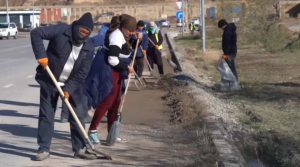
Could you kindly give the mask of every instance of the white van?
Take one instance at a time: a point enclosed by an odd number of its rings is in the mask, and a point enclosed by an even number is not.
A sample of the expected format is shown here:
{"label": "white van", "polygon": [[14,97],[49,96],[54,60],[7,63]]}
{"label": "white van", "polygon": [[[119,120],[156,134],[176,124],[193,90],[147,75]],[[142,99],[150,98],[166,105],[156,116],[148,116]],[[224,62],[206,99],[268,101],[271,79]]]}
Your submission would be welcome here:
{"label": "white van", "polygon": [[17,37],[18,32],[17,27],[15,23],[11,22],[12,23],[0,23],[0,39],[6,38],[9,39],[10,37],[14,37],[15,40]]}

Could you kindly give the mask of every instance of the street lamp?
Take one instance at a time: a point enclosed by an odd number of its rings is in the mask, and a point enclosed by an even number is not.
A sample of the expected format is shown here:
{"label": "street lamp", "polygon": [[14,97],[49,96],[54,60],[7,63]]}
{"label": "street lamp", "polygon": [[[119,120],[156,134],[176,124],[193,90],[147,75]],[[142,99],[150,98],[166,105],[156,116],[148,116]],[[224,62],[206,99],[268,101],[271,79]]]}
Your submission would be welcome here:
{"label": "street lamp", "polygon": [[204,0],[200,0],[201,4],[200,7],[201,5],[201,10],[200,8],[201,12],[202,27],[202,50],[204,53],[206,48],[205,44],[206,40],[205,42],[206,39],[205,34],[205,20],[204,5]]}
{"label": "street lamp", "polygon": [[10,22],[9,18],[8,7],[8,0],[6,0],[6,7],[7,13],[6,20],[8,24]]}
{"label": "street lamp", "polygon": [[33,1],[32,5],[33,19],[33,29],[35,26],[35,21],[34,8],[34,0]]}

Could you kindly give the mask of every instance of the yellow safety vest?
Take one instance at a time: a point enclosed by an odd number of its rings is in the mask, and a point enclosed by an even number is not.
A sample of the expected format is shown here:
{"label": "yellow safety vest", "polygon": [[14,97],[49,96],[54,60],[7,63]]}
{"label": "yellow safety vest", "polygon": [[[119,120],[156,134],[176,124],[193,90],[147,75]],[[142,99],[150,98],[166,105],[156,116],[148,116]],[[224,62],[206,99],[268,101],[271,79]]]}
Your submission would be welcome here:
{"label": "yellow safety vest", "polygon": [[[159,40],[157,32],[161,30],[159,28],[155,33],[156,41],[158,44]],[[163,49],[163,46],[161,44],[158,49],[161,50]],[[148,35],[149,31],[149,30],[146,31]]]}

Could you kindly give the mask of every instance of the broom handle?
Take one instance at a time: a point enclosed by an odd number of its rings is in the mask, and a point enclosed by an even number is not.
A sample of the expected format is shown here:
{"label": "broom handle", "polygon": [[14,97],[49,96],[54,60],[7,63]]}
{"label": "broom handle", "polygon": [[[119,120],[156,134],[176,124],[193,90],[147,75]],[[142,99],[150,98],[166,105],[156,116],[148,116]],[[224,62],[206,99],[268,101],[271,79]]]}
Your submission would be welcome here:
{"label": "broom handle", "polygon": [[88,138],[88,136],[83,127],[77,116],[70,103],[68,99],[66,99],[62,89],[61,88],[58,84],[57,80],[56,79],[50,69],[49,66],[46,66],[46,70],[59,92],[63,101],[64,101],[68,108],[74,118],[82,133],[87,140]]}
{"label": "broom handle", "polygon": [[[152,69],[149,62],[147,58],[147,55],[145,55],[145,58],[149,68],[150,68],[150,71],[154,70]],[[142,46],[140,46],[140,49],[143,50]]]}
{"label": "broom handle", "polygon": [[[148,40],[155,46],[154,42],[148,37]],[[163,53],[162,55],[168,60],[169,60]],[[157,49],[160,53],[161,51]]]}
{"label": "broom handle", "polygon": [[[122,100],[120,108],[119,113],[121,113],[124,105],[125,100],[129,85],[131,77],[129,77],[127,82],[125,91],[124,96]],[[137,51],[139,43],[139,39],[137,39],[137,41],[134,53],[133,60],[131,64],[131,67],[133,67]]]}

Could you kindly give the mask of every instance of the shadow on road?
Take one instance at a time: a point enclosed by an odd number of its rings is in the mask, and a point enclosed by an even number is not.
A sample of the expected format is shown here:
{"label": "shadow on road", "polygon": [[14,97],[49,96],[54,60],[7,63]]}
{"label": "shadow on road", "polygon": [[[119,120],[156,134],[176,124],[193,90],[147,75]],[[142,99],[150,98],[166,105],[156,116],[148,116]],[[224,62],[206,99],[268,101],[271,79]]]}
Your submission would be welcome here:
{"label": "shadow on road", "polygon": [[35,88],[40,88],[40,85],[33,85],[30,84],[27,86]]}
{"label": "shadow on road", "polygon": [[34,103],[20,102],[5,100],[0,100],[0,103],[5,104],[11,105],[22,106],[39,106],[39,104]]}
{"label": "shadow on road", "polygon": [[[0,124],[0,131],[2,131],[10,133],[15,136],[20,137],[29,137],[36,138],[37,136],[38,129],[36,128],[31,127],[24,125],[18,125],[4,124]],[[63,131],[60,131],[54,130],[53,137],[54,138],[65,140],[70,140],[70,135],[67,133]]]}
{"label": "shadow on road", "polygon": [[[0,110],[0,117],[4,116],[11,117],[15,117],[30,118],[37,119],[40,118],[36,115],[32,115],[20,113],[18,111],[12,110]],[[56,122],[60,123],[60,120],[55,119],[55,123]]]}
{"label": "shadow on road", "polygon": [[[0,152],[6,154],[16,155],[29,158],[32,160],[34,160],[35,155],[33,155],[37,153],[37,150],[23,147],[19,146],[12,145],[3,143],[0,143]],[[59,153],[51,151],[51,155],[53,155],[67,158],[71,158],[74,156]]]}

